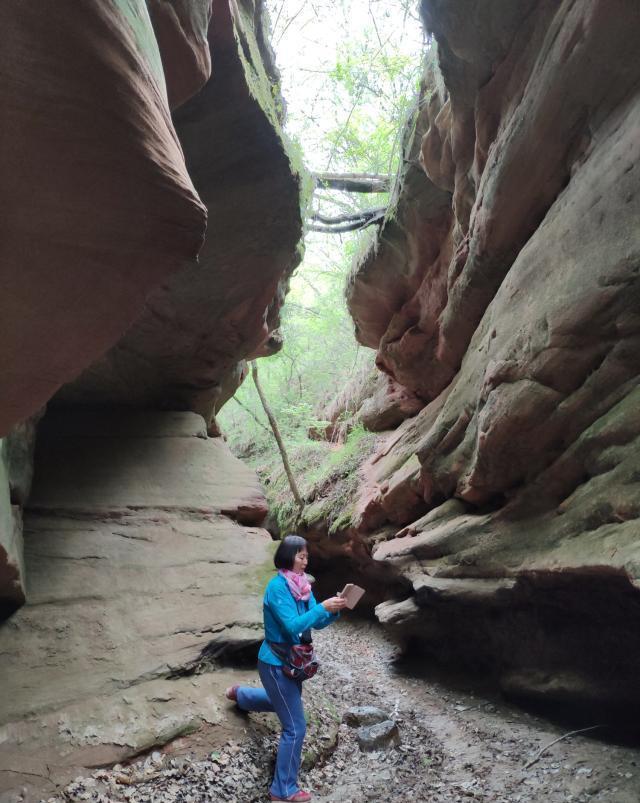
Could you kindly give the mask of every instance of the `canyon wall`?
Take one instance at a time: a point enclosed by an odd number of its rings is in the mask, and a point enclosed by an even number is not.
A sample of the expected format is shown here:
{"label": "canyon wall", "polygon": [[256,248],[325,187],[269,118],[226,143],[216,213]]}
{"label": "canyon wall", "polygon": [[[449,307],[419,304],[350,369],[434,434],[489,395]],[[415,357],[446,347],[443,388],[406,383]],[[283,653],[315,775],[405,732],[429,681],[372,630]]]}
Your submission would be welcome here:
{"label": "canyon wall", "polygon": [[377,618],[434,658],[496,673],[504,688],[515,694],[639,710],[640,630],[640,387],[640,58],[635,44],[640,30],[640,8],[629,0],[532,0],[523,3],[423,0],[424,26],[433,36],[417,113],[406,134],[404,160],[391,206],[374,244],[355,264],[346,294],[358,341],[376,350],[376,364],[395,387],[422,400],[422,410],[379,439],[375,453],[361,468],[362,484],[348,534],[356,542],[369,541],[374,560],[395,568],[410,585],[412,594],[379,605]]}
{"label": "canyon wall", "polygon": [[270,571],[271,537],[260,525],[268,510],[255,475],[234,459],[217,433],[215,413],[242,380],[245,360],[279,349],[278,317],[290,276],[301,255],[300,176],[282,132],[282,103],[260,0],[119,0],[38,4],[9,1],[0,10],[5,45],[0,56],[0,97],[3,104],[0,283],[3,289],[0,340],[0,667],[4,685],[0,710],[0,795],[40,794],[84,767],[121,760],[203,726],[229,723],[220,702],[224,686],[238,676],[226,666],[253,659],[262,636],[260,596]]}

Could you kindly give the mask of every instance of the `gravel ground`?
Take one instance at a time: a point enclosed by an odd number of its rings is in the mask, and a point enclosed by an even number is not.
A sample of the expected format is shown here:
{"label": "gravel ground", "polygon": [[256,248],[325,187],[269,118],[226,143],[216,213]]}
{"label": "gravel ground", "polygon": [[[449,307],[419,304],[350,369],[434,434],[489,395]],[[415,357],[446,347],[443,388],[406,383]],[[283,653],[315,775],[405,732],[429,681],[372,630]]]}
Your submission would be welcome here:
{"label": "gravel ground", "polygon": [[[640,751],[580,735],[566,738],[550,747],[529,769],[525,766],[546,745],[563,734],[563,729],[505,704],[469,691],[454,691],[438,683],[402,673],[393,662],[394,648],[376,626],[345,621],[316,635],[318,651],[323,661],[321,673],[305,684],[305,705],[309,724],[303,760],[302,786],[313,791],[315,803],[346,803],[427,801],[431,803],[467,803],[474,800],[489,803],[581,803],[596,801],[610,803],[638,803],[640,799]],[[181,757],[158,751],[135,763],[94,772],[90,777],[76,779],[48,803],[70,803],[74,801],[145,803],[251,803],[268,799],[267,791],[277,746],[278,724],[273,715],[236,715],[241,718],[243,738],[229,741],[207,756],[188,754]],[[343,712],[355,705],[373,705],[384,709],[399,726],[401,745],[367,754],[359,750],[355,731],[341,723]]]}

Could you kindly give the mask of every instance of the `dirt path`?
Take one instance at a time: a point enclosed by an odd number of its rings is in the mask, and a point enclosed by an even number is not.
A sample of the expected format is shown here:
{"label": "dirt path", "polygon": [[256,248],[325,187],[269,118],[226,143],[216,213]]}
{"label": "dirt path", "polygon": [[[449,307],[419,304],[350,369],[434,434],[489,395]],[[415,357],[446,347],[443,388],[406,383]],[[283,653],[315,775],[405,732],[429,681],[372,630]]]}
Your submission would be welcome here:
{"label": "dirt path", "polygon": [[[640,799],[640,751],[578,735],[555,744],[529,769],[524,766],[542,747],[564,733],[562,729],[499,702],[457,691],[396,671],[393,662],[394,648],[376,627],[345,622],[316,635],[323,662],[323,671],[306,686],[305,700],[309,723],[302,785],[313,790],[315,803],[346,803],[427,801],[431,803],[465,803],[472,800],[488,803],[581,803],[596,801],[611,803],[638,803]],[[199,803],[224,801],[248,803],[267,799],[266,791],[276,745],[277,727],[271,715],[239,715],[244,738],[230,741],[208,756],[177,757],[158,752],[128,767],[96,772],[90,779],[78,780],[50,802],[89,800],[104,803],[123,800],[132,803]],[[374,705],[388,711],[399,726],[402,741],[398,748],[370,753],[360,752],[354,730],[340,723],[343,712],[352,705]]]}

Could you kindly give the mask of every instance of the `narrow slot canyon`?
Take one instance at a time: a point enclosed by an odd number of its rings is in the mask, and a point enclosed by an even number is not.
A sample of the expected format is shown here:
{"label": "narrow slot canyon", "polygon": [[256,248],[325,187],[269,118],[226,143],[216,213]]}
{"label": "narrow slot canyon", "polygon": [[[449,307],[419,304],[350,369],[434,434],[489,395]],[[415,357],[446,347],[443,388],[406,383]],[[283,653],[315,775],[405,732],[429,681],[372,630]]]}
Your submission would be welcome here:
{"label": "narrow slot canyon", "polygon": [[62,0],[54,5],[8,0],[1,7],[0,274],[0,803],[252,803],[268,799],[280,731],[275,714],[245,712],[225,697],[231,687],[260,685],[255,663],[264,638],[263,597],[282,538],[294,533],[306,539],[315,598],[326,601],[351,582],[366,590],[359,605],[314,637],[321,670],[304,684],[306,730],[300,779],[317,803],[424,800],[433,803],[638,803],[640,790],[640,9],[636,0]]}

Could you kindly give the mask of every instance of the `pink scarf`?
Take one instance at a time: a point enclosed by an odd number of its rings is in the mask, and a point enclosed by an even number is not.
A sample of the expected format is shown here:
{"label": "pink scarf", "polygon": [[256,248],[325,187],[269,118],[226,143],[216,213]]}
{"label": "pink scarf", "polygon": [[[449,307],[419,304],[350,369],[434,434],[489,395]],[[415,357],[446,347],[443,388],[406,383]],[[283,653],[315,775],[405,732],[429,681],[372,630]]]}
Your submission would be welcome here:
{"label": "pink scarf", "polygon": [[311,586],[308,577],[305,573],[298,574],[290,570],[283,570],[279,570],[279,574],[285,578],[292,594],[296,600],[301,600],[305,601],[309,600],[311,592]]}

